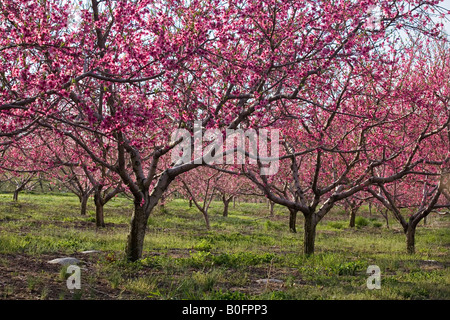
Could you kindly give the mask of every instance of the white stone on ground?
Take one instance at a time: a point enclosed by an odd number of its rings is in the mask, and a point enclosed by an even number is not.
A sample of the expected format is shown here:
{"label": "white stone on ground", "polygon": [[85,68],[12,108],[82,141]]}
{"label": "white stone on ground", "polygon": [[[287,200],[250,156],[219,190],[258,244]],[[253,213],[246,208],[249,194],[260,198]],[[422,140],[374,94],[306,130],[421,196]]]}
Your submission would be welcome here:
{"label": "white stone on ground", "polygon": [[86,250],[88,251],[83,251],[80,253],[85,254],[90,254],[97,253],[101,253],[101,251],[95,250]]}
{"label": "white stone on ground", "polygon": [[77,259],[72,257],[63,257],[65,258],[60,258],[54,259],[50,261],[48,261],[48,263],[53,264],[70,265],[72,265],[80,263],[80,260]]}
{"label": "white stone on ground", "polygon": [[283,281],[278,279],[259,279],[255,281],[258,283],[279,283],[279,284],[283,283]]}

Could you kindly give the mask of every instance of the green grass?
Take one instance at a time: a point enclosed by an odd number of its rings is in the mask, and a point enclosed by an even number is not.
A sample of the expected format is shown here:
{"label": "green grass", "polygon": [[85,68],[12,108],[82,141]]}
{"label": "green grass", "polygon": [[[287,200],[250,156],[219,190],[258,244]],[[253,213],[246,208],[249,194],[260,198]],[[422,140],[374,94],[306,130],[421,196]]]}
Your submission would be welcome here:
{"label": "green grass", "polygon": [[[126,262],[123,255],[132,207],[130,200],[119,196],[105,206],[106,229],[96,229],[94,206],[90,201],[86,217],[79,214],[79,202],[76,197],[65,194],[38,194],[22,193],[17,203],[11,202],[11,194],[0,194],[0,268],[12,267],[11,257],[43,261],[51,257],[75,255],[84,250],[101,250],[102,254],[91,259],[82,276],[90,291],[74,294],[57,291],[48,283],[50,277],[63,288],[64,270],[59,270],[53,275],[43,272],[21,275],[25,282],[23,288],[12,282],[5,285],[0,293],[1,298],[11,297],[23,290],[34,295],[27,298],[57,299],[62,298],[101,298],[105,294],[125,299],[293,299],[450,299],[450,236],[448,216],[430,216],[427,226],[420,225],[417,230],[415,255],[406,254],[405,237],[398,225],[392,220],[390,229],[386,228],[382,217],[369,215],[367,210],[361,209],[356,220],[356,228],[348,228],[348,215],[338,207],[318,224],[315,255],[307,257],[302,254],[303,220],[300,214],[297,223],[297,235],[288,231],[288,211],[278,205],[271,217],[266,203],[236,203],[235,208],[231,203],[228,217],[222,217],[222,203],[214,201],[210,209],[211,230],[206,230],[202,216],[194,207],[189,208],[187,201],[175,200],[168,203],[163,210],[155,210],[149,220],[143,259],[134,263]],[[368,290],[366,286],[367,267],[375,264],[381,268],[382,290]],[[261,284],[256,280],[274,278],[284,281],[282,285],[275,283]]]}

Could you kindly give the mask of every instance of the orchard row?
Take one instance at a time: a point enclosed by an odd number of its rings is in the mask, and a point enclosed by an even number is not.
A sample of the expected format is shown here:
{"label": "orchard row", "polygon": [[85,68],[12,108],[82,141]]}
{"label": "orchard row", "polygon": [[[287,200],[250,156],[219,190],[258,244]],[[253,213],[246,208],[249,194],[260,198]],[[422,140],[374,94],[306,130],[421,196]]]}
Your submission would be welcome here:
{"label": "orchard row", "polygon": [[[293,222],[299,211],[304,217],[304,253],[313,255],[317,223],[340,203],[375,200],[393,213],[405,231],[408,251],[413,252],[416,225],[434,210],[444,211],[450,206],[448,179],[450,163],[450,53],[439,19],[449,14],[435,1],[290,1],[286,0],[210,1],[97,1],[75,2],[4,0],[0,8],[0,168],[8,177],[15,174],[44,173],[93,193],[99,217],[104,204],[119,192],[125,192],[133,199],[134,207],[126,249],[128,260],[141,259],[147,222],[152,211],[173,189],[183,190],[203,214],[207,223],[212,190],[226,190],[226,201],[236,192],[258,193],[289,210]],[[172,162],[171,153],[182,141],[170,139],[177,129],[189,133],[194,141],[194,124],[201,124],[201,131],[251,130],[270,129],[279,132],[277,170],[276,175],[265,175],[263,156],[238,165],[211,165],[204,160],[223,156],[213,148],[196,161]],[[378,7],[377,28],[368,26],[373,6]],[[401,215],[404,207],[414,212],[408,217]]]}

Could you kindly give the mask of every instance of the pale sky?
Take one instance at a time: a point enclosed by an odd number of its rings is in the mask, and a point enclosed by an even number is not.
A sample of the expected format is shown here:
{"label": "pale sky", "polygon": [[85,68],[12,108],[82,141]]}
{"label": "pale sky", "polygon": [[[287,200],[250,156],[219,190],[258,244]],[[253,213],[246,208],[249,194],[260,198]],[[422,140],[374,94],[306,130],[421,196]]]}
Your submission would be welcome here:
{"label": "pale sky", "polygon": [[[445,0],[439,5],[445,8],[450,11],[450,0]],[[450,21],[444,21],[444,27],[448,35],[449,34],[450,36]],[[448,19],[450,19],[450,16],[448,16]]]}

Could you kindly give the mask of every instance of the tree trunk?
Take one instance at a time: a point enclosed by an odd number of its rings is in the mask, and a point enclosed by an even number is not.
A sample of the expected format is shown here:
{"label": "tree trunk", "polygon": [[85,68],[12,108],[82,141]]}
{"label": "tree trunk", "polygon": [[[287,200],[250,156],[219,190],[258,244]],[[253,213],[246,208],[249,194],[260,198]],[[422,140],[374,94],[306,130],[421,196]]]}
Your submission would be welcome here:
{"label": "tree trunk", "polygon": [[224,217],[228,217],[228,214],[229,204],[233,198],[231,197],[227,199],[226,196],[222,196],[222,201],[224,205],[223,216]]}
{"label": "tree trunk", "polygon": [[298,232],[296,230],[296,223],[297,213],[298,211],[293,209],[289,209],[290,214],[289,219],[289,228],[290,232],[294,233]]}
{"label": "tree trunk", "polygon": [[136,261],[142,257],[145,235],[147,224],[148,219],[143,206],[140,205],[140,203],[135,203],[134,207],[134,211],[132,216],[130,225],[130,229],[127,240],[126,252],[127,260],[132,261]]}
{"label": "tree trunk", "polygon": [[351,206],[350,209],[350,216],[349,227],[354,228],[355,226],[356,212],[357,214],[358,209],[355,207]]}
{"label": "tree trunk", "polygon": [[233,208],[235,208],[236,202],[236,197],[233,197]]}
{"label": "tree trunk", "polygon": [[208,213],[207,211],[203,211],[202,213],[205,221],[207,230],[210,230],[210,225]]}
{"label": "tree trunk", "polygon": [[80,199],[81,205],[81,215],[86,215],[87,211],[87,204],[89,197],[89,192],[88,194],[82,195]]}
{"label": "tree trunk", "polygon": [[389,221],[388,212],[388,208],[387,210],[386,208],[384,217],[386,221],[386,226],[388,230],[389,228]]}
{"label": "tree trunk", "polygon": [[273,216],[274,212],[274,209],[275,203],[269,200],[270,202],[269,201],[270,209],[270,216]]}
{"label": "tree trunk", "polygon": [[104,204],[100,198],[100,196],[99,195],[95,195],[94,198],[94,200],[96,208],[96,227],[100,228],[104,228],[105,227],[104,216]]}
{"label": "tree trunk", "polygon": [[414,254],[415,252],[415,237],[416,225],[409,223],[406,232],[406,239],[407,253],[410,254]]}
{"label": "tree trunk", "polygon": [[189,202],[189,207],[191,208],[193,204],[192,201],[192,199],[190,199]]}
{"label": "tree trunk", "polygon": [[305,215],[304,228],[304,251],[305,255],[310,255],[314,254],[315,241],[316,227],[317,224],[312,213],[308,215]]}
{"label": "tree trunk", "polygon": [[229,199],[228,201],[226,200],[223,201],[224,204],[223,217],[228,217]]}
{"label": "tree trunk", "polygon": [[142,258],[146,229],[149,216],[152,211],[170,184],[173,180],[166,171],[160,177],[150,196],[148,196],[148,190],[141,190],[141,194],[144,195],[145,202],[144,200],[141,206],[141,199],[135,197],[133,214],[131,218],[130,229],[127,239],[127,243],[125,253],[128,261],[136,261]]}
{"label": "tree trunk", "polygon": [[16,201],[17,203],[18,199],[18,195],[20,191],[20,189],[16,189],[13,194],[13,201]]}

